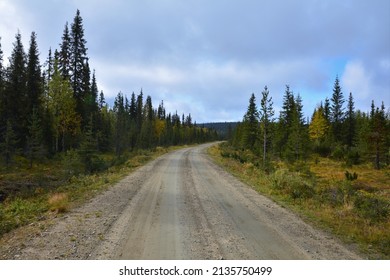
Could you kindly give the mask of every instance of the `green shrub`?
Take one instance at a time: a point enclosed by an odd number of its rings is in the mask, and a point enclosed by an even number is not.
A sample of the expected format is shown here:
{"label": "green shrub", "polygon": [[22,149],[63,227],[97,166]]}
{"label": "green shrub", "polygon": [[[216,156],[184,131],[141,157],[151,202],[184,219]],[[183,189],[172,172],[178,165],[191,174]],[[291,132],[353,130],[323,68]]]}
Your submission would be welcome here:
{"label": "green shrub", "polygon": [[353,181],[357,179],[358,178],[358,174],[356,172],[352,173],[351,173],[348,171],[346,171],[345,174],[346,180],[349,181]]}
{"label": "green shrub", "polygon": [[351,181],[340,181],[342,182],[337,182],[337,186],[324,189],[319,193],[320,201],[324,203],[328,203],[333,206],[340,206],[348,203],[352,200],[356,193],[356,191],[352,186],[350,182]]}
{"label": "green shrub", "polygon": [[110,166],[110,164],[101,157],[97,156],[96,156],[92,158],[91,165],[91,172],[101,172],[107,170]]}
{"label": "green shrub", "polygon": [[278,169],[275,173],[271,175],[273,188],[277,190],[281,193],[289,196],[294,199],[303,198],[310,198],[314,196],[315,192],[314,183],[307,179],[303,178],[298,174],[293,172],[289,172],[288,170],[284,169]]}
{"label": "green shrub", "polygon": [[362,190],[359,190],[356,195],[354,202],[354,207],[358,214],[363,217],[369,219],[374,222],[383,221],[387,219],[389,215],[389,201],[383,198],[378,197],[373,194],[367,192]]}
{"label": "green shrub", "polygon": [[226,158],[230,158],[231,155],[230,152],[224,150],[223,149],[220,153],[222,157]]}
{"label": "green shrub", "polygon": [[84,165],[80,156],[78,152],[74,150],[67,150],[63,155],[62,159],[62,163],[64,170],[66,176],[69,177],[76,176],[84,172]]}
{"label": "green shrub", "polygon": [[[111,163],[112,166],[119,166],[125,164],[129,158],[130,157],[126,154],[122,154],[124,155],[120,155],[114,158],[113,159]],[[129,167],[131,167],[130,165]]]}
{"label": "green shrub", "polygon": [[337,145],[334,149],[332,155],[333,158],[337,160],[342,160],[344,159],[345,151],[343,147],[339,145]]}
{"label": "green shrub", "polygon": [[360,154],[358,150],[356,149],[350,149],[352,150],[348,151],[346,158],[346,165],[349,166],[356,165],[360,163]]}

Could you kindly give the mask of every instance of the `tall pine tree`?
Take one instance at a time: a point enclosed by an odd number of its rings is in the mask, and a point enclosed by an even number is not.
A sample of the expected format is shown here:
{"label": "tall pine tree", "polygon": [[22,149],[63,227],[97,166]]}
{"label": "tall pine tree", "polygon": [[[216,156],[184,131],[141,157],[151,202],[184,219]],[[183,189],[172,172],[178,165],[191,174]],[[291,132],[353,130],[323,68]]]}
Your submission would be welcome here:
{"label": "tall pine tree", "polygon": [[0,153],[3,157],[6,165],[8,168],[15,154],[17,150],[17,144],[18,142],[17,137],[15,134],[10,120],[7,120],[6,126],[4,132],[2,136],[2,141],[0,141]]}
{"label": "tall pine tree", "polygon": [[125,108],[125,103],[123,94],[120,91],[115,99],[113,111],[114,111],[116,117],[115,132],[114,140],[115,146],[115,152],[117,156],[120,156],[124,152],[127,147],[127,116]]}
{"label": "tall pine tree", "polygon": [[345,128],[346,137],[345,142],[349,149],[350,148],[354,146],[356,130],[356,119],[354,109],[354,103],[352,93],[350,93],[348,101],[347,111],[346,115],[345,124]]}
{"label": "tall pine tree", "polygon": [[258,139],[259,125],[259,114],[256,103],[256,99],[254,93],[252,93],[251,98],[250,96],[248,108],[246,113],[244,116],[243,124],[244,126],[243,143],[243,147],[246,148],[253,150],[255,148],[255,144]]}
{"label": "tall pine tree", "polygon": [[68,22],[66,22],[62,38],[62,41],[60,45],[59,57],[58,66],[60,73],[64,79],[70,79],[71,67],[71,39],[68,26]]}
{"label": "tall pine tree", "polygon": [[28,111],[26,99],[26,56],[22,42],[20,33],[16,33],[16,41],[9,61],[9,65],[6,72],[6,81],[2,104],[3,102],[2,123],[1,127],[5,127],[8,121],[9,121],[15,133],[16,137],[19,141],[18,143],[20,148],[24,148],[26,143],[27,127],[27,117]]}
{"label": "tall pine tree", "polygon": [[274,112],[273,107],[272,97],[269,97],[269,91],[266,85],[264,89],[262,92],[261,107],[260,112],[260,120],[262,137],[263,145],[263,166],[265,167],[267,166],[268,158],[269,151],[268,151],[271,146],[270,144],[271,134],[271,125],[273,121]]}
{"label": "tall pine tree", "polygon": [[73,90],[74,97],[76,101],[77,112],[81,117],[85,119],[85,108],[84,103],[86,96],[89,92],[85,92],[85,88],[86,78],[85,76],[88,71],[86,71],[87,63],[87,54],[86,41],[84,35],[83,21],[79,10],[77,10],[76,15],[73,22],[71,26],[70,43],[70,72],[71,76],[70,78]]}
{"label": "tall pine tree", "polygon": [[84,129],[90,121],[91,118],[93,118],[93,114],[94,100],[92,100],[91,85],[91,74],[88,59],[85,59],[83,70],[82,88],[83,98],[81,102],[83,103],[83,107],[79,114],[82,118],[82,127],[84,131]]}
{"label": "tall pine tree", "polygon": [[291,132],[291,128],[293,119],[293,114],[295,109],[295,105],[294,96],[288,85],[286,85],[286,89],[283,98],[283,102],[282,109],[280,112],[279,120],[277,126],[276,139],[275,146],[275,150],[278,151],[280,157],[283,157],[283,154],[285,154],[286,147]]}
{"label": "tall pine tree", "polygon": [[372,102],[372,107],[370,119],[370,131],[368,135],[368,139],[369,145],[371,151],[374,155],[374,167],[380,170],[381,166],[382,157],[384,153],[388,152],[389,148],[386,144],[389,131],[388,126],[387,128],[385,109],[383,102],[380,110],[377,106],[375,110],[374,100]]}
{"label": "tall pine tree", "polygon": [[344,118],[344,110],[343,105],[345,101],[339,81],[338,77],[337,76],[334,84],[333,93],[331,100],[332,104],[331,105],[331,114],[330,116],[333,134],[334,139],[336,143],[341,143],[343,140],[343,129],[342,129]]}
{"label": "tall pine tree", "polygon": [[39,53],[37,44],[36,40],[36,36],[35,32],[32,32],[31,36],[29,52],[28,51],[27,66],[27,117],[30,119],[35,109],[38,115],[42,110],[43,88],[43,82],[41,70],[41,66],[39,60]]}

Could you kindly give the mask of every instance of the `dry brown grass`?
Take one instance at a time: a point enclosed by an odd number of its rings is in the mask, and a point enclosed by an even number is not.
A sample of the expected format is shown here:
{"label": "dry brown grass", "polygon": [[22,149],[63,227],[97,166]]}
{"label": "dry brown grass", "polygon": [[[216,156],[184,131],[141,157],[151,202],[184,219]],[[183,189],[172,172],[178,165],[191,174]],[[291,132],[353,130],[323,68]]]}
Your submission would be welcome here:
{"label": "dry brown grass", "polygon": [[345,180],[345,171],[354,172],[358,174],[358,178],[356,182],[360,184],[374,189],[385,193],[388,195],[390,194],[390,167],[379,170],[373,168],[372,164],[366,163],[368,164],[355,165],[350,167],[346,166],[343,162],[336,161],[326,158],[320,158],[317,164],[311,164],[310,169],[317,177],[320,181],[327,182],[334,180]]}
{"label": "dry brown grass", "polygon": [[68,194],[64,193],[55,193],[51,195],[50,196],[48,200],[49,208],[49,209],[54,212],[62,213],[66,212],[69,208],[69,201]]}

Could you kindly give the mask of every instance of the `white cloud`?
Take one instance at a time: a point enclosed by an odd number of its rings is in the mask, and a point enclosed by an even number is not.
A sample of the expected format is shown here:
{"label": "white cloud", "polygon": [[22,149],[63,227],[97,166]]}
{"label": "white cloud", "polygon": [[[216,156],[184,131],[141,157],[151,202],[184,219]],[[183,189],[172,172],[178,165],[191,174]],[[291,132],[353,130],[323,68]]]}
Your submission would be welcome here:
{"label": "white cloud", "polygon": [[341,82],[345,90],[352,92],[355,97],[365,100],[373,94],[371,82],[372,78],[368,72],[364,67],[362,62],[358,61],[351,61],[346,64],[344,72],[341,77]]}
{"label": "white cloud", "polygon": [[5,1],[0,1],[0,29],[2,32],[0,33],[2,49],[4,53],[4,60],[7,64],[6,58],[11,55],[12,45],[8,42],[14,42],[14,36],[18,29],[20,24],[21,19],[18,15],[17,10],[13,2]]}

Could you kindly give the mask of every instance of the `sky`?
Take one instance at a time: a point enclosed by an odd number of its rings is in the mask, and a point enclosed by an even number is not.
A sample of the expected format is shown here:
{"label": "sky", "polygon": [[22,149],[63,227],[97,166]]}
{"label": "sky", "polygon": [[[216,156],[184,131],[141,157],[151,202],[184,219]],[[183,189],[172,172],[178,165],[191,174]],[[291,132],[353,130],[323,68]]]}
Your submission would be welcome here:
{"label": "sky", "polygon": [[279,113],[286,85],[296,94],[301,94],[305,115],[310,117],[314,110],[326,97],[331,98],[335,78],[339,77],[345,99],[352,91],[356,109],[368,112],[373,99],[378,107],[384,101],[386,108],[390,107],[390,0],[384,0],[215,0],[145,0],[141,1],[131,0],[0,0],[0,35],[5,64],[11,54],[16,32],[20,31],[26,53],[28,49],[31,32],[36,31],[41,63],[46,60],[49,48],[58,49],[66,21],[71,24],[78,8],[82,16],[91,68],[95,69],[99,90],[103,90],[107,100],[111,102],[120,91],[128,96],[133,92],[151,96],[155,107],[163,100],[167,111],[189,114],[198,122],[240,121],[246,111],[251,93],[255,93],[259,108],[262,90],[267,86],[273,99],[276,117]]}

